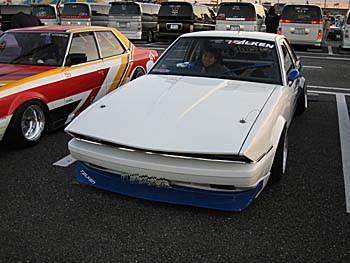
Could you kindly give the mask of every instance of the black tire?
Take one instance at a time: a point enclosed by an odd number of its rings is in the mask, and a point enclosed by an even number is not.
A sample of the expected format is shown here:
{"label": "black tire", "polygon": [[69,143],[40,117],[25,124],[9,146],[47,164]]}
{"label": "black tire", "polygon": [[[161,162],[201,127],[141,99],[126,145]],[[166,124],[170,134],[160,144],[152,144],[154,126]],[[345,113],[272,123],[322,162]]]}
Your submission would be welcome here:
{"label": "black tire", "polygon": [[273,163],[271,168],[271,172],[269,180],[269,183],[272,184],[279,182],[285,173],[287,164],[288,150],[288,139],[287,130],[285,127],[280,137]]}
{"label": "black tire", "polygon": [[152,43],[154,40],[154,34],[152,30],[148,30],[147,34],[147,38],[146,39],[147,43]]}
{"label": "black tire", "polygon": [[145,73],[143,69],[139,68],[137,68],[133,74],[132,78],[130,79],[133,80],[144,75],[145,75]]}
{"label": "black tire", "polygon": [[40,102],[36,101],[28,101],[19,107],[13,116],[8,127],[4,137],[5,143],[13,147],[24,147],[31,146],[37,144],[40,140],[45,129],[46,125],[46,119],[45,108]]}
{"label": "black tire", "polygon": [[298,97],[295,113],[297,115],[301,115],[306,110],[308,105],[307,98],[307,87],[306,84],[302,91],[302,94],[300,94],[299,99]]}

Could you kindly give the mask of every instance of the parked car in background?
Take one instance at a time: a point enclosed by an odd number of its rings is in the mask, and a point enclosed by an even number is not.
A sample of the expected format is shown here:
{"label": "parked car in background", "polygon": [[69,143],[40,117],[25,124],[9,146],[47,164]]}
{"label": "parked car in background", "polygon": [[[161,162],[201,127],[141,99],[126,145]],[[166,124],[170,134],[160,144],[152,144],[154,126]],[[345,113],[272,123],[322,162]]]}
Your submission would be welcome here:
{"label": "parked car in background", "polygon": [[35,28],[25,28],[9,30],[0,36],[0,106],[0,139],[11,145],[28,146],[35,144],[40,140],[44,131],[51,130],[62,126],[69,122],[85,108],[102,97],[125,83],[146,73],[148,65],[157,59],[158,55],[156,51],[136,48],[128,39],[115,29],[102,27],[70,26],[43,26]]}
{"label": "parked car in background", "polygon": [[31,12],[31,7],[30,5],[18,4],[8,4],[10,5],[4,4],[0,4],[0,29],[3,31],[7,31],[5,30],[11,29],[12,17],[14,15],[20,12],[22,12],[26,14],[30,14]]}
{"label": "parked car in background", "polygon": [[342,28],[342,39],[341,48],[348,49],[350,48],[350,10],[349,10],[346,15],[344,19],[344,24]]}
{"label": "parked car in background", "polygon": [[61,25],[85,25],[90,26],[88,25],[99,26],[108,26],[108,17],[110,5],[109,4],[101,3],[78,2],[76,3],[66,3],[63,5],[61,17]]}
{"label": "parked car in background", "polygon": [[56,25],[60,24],[60,19],[59,10],[57,10],[56,5],[44,4],[32,4],[32,9],[31,13],[39,18],[41,22],[45,25]]}
{"label": "parked car in background", "polygon": [[302,45],[321,46],[322,42],[323,34],[323,25],[322,12],[321,8],[317,5],[306,4],[287,4],[283,7],[282,11],[279,25],[279,29],[278,33],[285,35],[292,45]]}
{"label": "parked car in background", "polygon": [[113,27],[118,29],[120,31],[127,37],[131,40],[145,40],[149,43],[154,41],[154,40],[158,34],[157,29],[158,18],[158,14],[160,6],[159,4],[131,2],[127,1],[122,1],[118,2],[112,2],[111,7],[109,11],[109,27]]}
{"label": "parked car in background", "polygon": [[[278,182],[286,172],[288,149],[288,131],[294,115],[303,113],[307,107],[307,89],[305,79],[302,75],[302,65],[285,37],[275,34],[256,32],[206,31],[182,35],[164,52],[149,73],[127,84],[121,89],[106,96],[81,114],[64,130],[74,137],[68,144],[70,153],[77,161],[76,175],[78,180],[91,186],[144,199],[232,211],[239,211],[247,207],[259,194],[268,182]],[[210,67],[208,60],[214,63]]]}
{"label": "parked car in background", "polygon": [[265,21],[266,15],[264,7],[261,5],[251,3],[237,2],[221,2],[216,18],[216,30],[222,30],[245,31],[266,31]]}
{"label": "parked car in background", "polygon": [[159,39],[175,39],[179,36],[184,33],[200,31],[211,30],[215,30],[215,14],[213,10],[209,7],[205,5],[199,4],[194,4],[187,2],[172,1],[170,2],[162,2],[160,8],[158,18],[158,23]]}

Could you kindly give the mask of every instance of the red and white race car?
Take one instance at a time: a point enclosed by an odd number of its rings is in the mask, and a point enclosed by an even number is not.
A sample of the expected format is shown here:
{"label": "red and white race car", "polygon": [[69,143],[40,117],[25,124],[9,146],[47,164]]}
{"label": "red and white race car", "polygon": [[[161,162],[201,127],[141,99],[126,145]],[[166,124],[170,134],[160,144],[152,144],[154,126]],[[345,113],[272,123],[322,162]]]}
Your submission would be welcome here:
{"label": "red and white race car", "polygon": [[0,36],[0,141],[4,141],[12,145],[28,146],[37,143],[45,130],[51,130],[66,124],[88,106],[106,94],[126,83],[146,73],[148,69],[158,57],[157,51],[136,48],[125,36],[115,29],[104,27],[61,26],[45,26],[10,30]]}

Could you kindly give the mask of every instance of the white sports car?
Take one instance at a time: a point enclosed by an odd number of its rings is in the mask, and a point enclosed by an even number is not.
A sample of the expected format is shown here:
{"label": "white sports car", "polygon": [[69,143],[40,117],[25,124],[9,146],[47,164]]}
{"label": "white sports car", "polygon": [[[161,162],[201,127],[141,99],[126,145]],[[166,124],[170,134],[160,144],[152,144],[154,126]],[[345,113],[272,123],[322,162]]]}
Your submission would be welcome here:
{"label": "white sports car", "polygon": [[[305,79],[302,75],[302,65],[284,36],[266,33],[221,31],[207,31],[182,35],[166,50],[147,74],[123,86],[92,105],[74,120],[65,130],[74,137],[68,144],[72,157],[77,159],[77,177],[80,181],[99,188],[127,195],[151,200],[231,211],[239,211],[247,207],[259,194],[267,183],[279,181],[286,171],[288,142],[288,130],[294,115],[304,112],[307,107],[307,92]],[[212,62],[211,67],[204,57]]]}

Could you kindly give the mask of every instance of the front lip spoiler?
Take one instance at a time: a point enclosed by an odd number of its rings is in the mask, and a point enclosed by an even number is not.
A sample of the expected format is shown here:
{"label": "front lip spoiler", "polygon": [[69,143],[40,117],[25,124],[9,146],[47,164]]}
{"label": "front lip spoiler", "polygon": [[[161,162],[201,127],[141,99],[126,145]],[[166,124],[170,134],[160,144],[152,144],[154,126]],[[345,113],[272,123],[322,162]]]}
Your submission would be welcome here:
{"label": "front lip spoiler", "polygon": [[264,187],[264,180],[260,180],[256,187],[245,191],[237,192],[231,192],[211,191],[180,186],[160,187],[150,186],[146,184],[134,184],[129,181],[123,181],[121,176],[117,176],[114,174],[92,168],[79,161],[78,160],[76,168],[76,174],[78,181],[101,189],[129,196],[155,201],[184,205],[200,207],[224,211],[241,211],[248,207],[253,200],[257,197]]}

